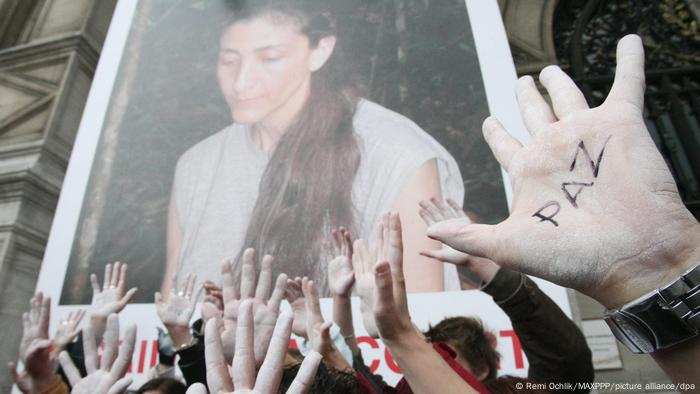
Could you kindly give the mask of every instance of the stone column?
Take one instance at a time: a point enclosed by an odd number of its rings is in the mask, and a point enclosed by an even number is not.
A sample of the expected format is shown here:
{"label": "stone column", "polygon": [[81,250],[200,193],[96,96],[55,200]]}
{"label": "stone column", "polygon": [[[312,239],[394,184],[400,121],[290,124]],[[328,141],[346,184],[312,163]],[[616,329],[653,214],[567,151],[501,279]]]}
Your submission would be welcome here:
{"label": "stone column", "polygon": [[[16,358],[21,332],[21,314],[28,308],[28,300],[33,294],[57,201],[79,123],[105,36],[117,0],[0,0],[0,333],[0,366]],[[3,371],[0,375],[0,392],[8,392],[11,384],[8,374]]]}

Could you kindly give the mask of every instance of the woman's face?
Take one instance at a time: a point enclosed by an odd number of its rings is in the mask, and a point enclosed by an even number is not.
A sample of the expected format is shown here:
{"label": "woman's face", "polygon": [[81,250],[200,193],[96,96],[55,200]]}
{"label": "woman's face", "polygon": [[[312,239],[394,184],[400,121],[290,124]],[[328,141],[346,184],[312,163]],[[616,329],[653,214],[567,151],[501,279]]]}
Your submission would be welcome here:
{"label": "woman's face", "polygon": [[324,45],[319,44],[316,48],[310,48],[308,37],[300,33],[298,25],[294,21],[266,16],[262,16],[237,22],[228,27],[220,37],[220,47],[217,71],[220,88],[231,111],[234,122],[249,124],[259,124],[269,127],[286,128],[303,106],[309,94],[311,73],[321,67],[332,51],[332,46],[328,55],[324,57]]}

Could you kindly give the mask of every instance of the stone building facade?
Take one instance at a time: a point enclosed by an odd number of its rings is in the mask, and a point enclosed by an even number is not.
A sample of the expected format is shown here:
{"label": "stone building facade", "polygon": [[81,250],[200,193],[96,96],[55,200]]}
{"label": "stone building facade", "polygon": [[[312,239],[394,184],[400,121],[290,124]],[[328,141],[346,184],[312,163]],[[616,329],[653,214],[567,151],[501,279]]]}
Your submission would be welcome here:
{"label": "stone building facade", "polygon": [[[0,334],[0,364],[5,365],[15,357],[21,336],[21,315],[25,310],[34,291],[55,208],[79,123],[116,0],[0,0]],[[9,392],[9,375],[4,371],[0,376],[0,392]]]}

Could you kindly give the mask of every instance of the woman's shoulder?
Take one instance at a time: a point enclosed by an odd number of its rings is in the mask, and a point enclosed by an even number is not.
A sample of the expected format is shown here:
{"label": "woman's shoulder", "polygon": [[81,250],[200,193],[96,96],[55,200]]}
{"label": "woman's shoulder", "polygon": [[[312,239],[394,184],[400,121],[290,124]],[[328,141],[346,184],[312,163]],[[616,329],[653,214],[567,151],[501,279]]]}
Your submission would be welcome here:
{"label": "woman's shoulder", "polygon": [[234,137],[239,134],[234,131],[241,126],[232,124],[200,141],[189,148],[182,154],[178,160],[178,167],[188,167],[196,163],[205,162],[217,156],[217,154],[228,141],[232,137]]}
{"label": "woman's shoulder", "polygon": [[413,121],[405,116],[366,99],[362,99],[358,103],[353,123],[356,135],[360,138],[362,144],[366,150],[379,151],[387,150],[398,151],[433,151],[436,140]]}

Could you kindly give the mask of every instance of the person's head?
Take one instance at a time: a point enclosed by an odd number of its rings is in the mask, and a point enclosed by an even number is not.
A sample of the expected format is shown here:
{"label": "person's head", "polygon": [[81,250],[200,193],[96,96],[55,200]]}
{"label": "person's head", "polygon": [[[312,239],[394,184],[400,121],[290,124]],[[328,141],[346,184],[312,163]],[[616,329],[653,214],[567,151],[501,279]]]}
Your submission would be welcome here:
{"label": "person's head", "polygon": [[480,380],[487,381],[496,378],[500,355],[496,350],[495,336],[485,329],[481,321],[475,318],[459,316],[445,319],[434,326],[430,326],[425,335],[431,343],[443,343],[451,347],[457,354],[456,360]]}
{"label": "person's head", "polygon": [[170,378],[156,378],[144,383],[136,392],[136,394],[186,394],[187,387],[180,381]]}
{"label": "person's head", "polygon": [[[314,378],[313,383],[309,389],[309,394],[336,393],[346,393],[350,394],[363,392],[357,384],[357,380],[354,374],[327,367],[321,362]],[[287,366],[283,369],[283,374],[278,391],[280,393],[286,393],[291,385],[299,370],[301,363],[301,359],[298,362]]]}
{"label": "person's head", "polygon": [[283,127],[283,132],[273,151],[261,180],[256,204],[237,260],[239,264],[243,249],[253,247],[259,255],[269,254],[282,257],[272,266],[276,274],[283,272],[291,276],[308,276],[314,278],[322,293],[327,293],[325,264],[319,264],[326,250],[324,240],[330,228],[342,226],[354,231],[354,215],[351,197],[352,184],[359,165],[359,149],[353,133],[353,121],[357,100],[355,80],[342,57],[343,41],[331,8],[333,3],[326,0],[229,0],[232,15],[222,32],[219,71],[219,80],[236,122],[249,123],[266,129]]}
{"label": "person's head", "polygon": [[[333,16],[315,1],[305,0],[234,0],[229,2],[232,17],[227,20],[219,38],[219,52],[217,72],[220,87],[235,122],[249,124],[260,123],[267,127],[286,128],[300,111],[310,95],[312,75],[322,69],[333,56],[336,42],[336,28]],[[332,72],[333,65],[329,65],[328,71]]]}

